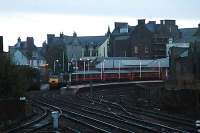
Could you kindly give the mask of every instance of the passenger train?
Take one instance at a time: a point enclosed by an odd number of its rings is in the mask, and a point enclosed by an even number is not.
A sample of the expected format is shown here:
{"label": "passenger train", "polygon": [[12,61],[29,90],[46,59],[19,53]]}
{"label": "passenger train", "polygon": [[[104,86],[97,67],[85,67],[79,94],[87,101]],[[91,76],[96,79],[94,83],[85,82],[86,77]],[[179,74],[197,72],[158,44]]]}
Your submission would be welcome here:
{"label": "passenger train", "polygon": [[[129,81],[148,80],[162,80],[166,78],[166,72],[161,70],[162,71],[155,70],[151,69],[153,70],[141,70],[143,71],[135,70],[110,70],[100,71],[96,70],[84,71],[78,71],[73,73],[66,79],[63,80],[68,81],[72,83],[79,83],[92,81],[96,82],[119,81]],[[49,83],[51,87],[58,87],[63,84],[62,81],[59,76],[55,76],[55,75],[49,77]]]}
{"label": "passenger train", "polygon": [[136,71],[124,70],[120,70],[122,71],[116,70],[108,70],[103,72],[99,71],[81,71],[74,73],[72,73],[71,81],[73,82],[88,81],[104,81],[125,80],[129,81],[136,80],[153,80],[164,79],[166,74],[161,71],[155,70],[146,70],[140,71],[134,70]]}

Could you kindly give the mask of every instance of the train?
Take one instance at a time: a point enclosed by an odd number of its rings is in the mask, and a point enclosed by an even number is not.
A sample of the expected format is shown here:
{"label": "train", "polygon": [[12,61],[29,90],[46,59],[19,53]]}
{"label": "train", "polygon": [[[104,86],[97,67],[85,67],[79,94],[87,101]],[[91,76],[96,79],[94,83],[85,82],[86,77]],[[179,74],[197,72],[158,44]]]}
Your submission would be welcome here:
{"label": "train", "polygon": [[140,71],[136,70],[107,70],[103,71],[96,70],[92,70],[88,71],[78,71],[70,74],[64,78],[63,79],[59,76],[55,75],[49,76],[49,83],[52,88],[58,87],[62,85],[67,83],[65,82],[64,84],[63,81],[67,81],[72,84],[76,84],[81,83],[93,81],[94,82],[100,82],[125,81],[130,81],[149,80],[163,80],[166,78],[166,74],[165,71],[151,70],[144,70]]}
{"label": "train", "polygon": [[61,78],[59,77],[61,76],[55,75],[51,75],[50,77],[49,75],[49,80],[48,81],[51,88],[56,88],[60,86],[61,86],[62,82]]}
{"label": "train", "polygon": [[73,73],[72,72],[71,78],[71,82],[76,82],[93,81],[109,81],[120,80],[125,81],[144,80],[154,80],[165,79],[165,73],[161,71],[155,70],[145,70],[141,71],[135,70],[136,71],[124,70],[120,70],[122,71],[116,70],[109,70],[102,72],[100,71],[95,70],[91,71],[81,71]]}

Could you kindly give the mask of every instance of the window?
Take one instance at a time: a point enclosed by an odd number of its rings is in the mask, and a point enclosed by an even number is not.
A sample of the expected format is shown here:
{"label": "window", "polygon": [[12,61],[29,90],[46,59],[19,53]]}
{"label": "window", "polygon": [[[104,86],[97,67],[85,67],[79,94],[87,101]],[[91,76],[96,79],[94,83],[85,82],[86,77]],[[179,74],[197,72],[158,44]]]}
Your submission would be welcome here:
{"label": "window", "polygon": [[138,54],[138,46],[134,46],[134,53],[137,54]]}
{"label": "window", "polygon": [[147,47],[145,47],[145,52],[146,54],[149,53],[149,48]]}

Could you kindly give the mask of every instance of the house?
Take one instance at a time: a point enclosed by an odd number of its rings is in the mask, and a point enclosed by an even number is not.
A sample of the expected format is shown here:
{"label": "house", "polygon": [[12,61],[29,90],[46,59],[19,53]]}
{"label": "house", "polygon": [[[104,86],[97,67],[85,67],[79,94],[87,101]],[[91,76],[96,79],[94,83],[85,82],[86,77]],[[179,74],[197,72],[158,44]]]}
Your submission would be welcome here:
{"label": "house", "polygon": [[99,46],[98,47],[98,57],[108,57],[108,46],[110,41],[109,40],[110,38],[109,37]]}
{"label": "house", "polygon": [[26,65],[35,68],[39,68],[45,64],[46,64],[46,62],[44,58],[41,53],[41,48],[35,46],[33,37],[27,37],[27,40],[22,42],[20,38],[18,38],[18,42],[13,46],[9,46],[9,54],[11,59],[14,64],[19,65]]}
{"label": "house", "polygon": [[167,53],[165,54],[169,55],[170,59],[170,77],[172,82],[174,81],[175,83],[173,84],[179,84],[174,88],[188,88],[185,86],[190,86],[193,81],[199,76],[194,76],[199,73],[199,70],[194,70],[197,68],[200,68],[200,63],[198,59],[199,57],[198,52],[200,48],[200,23],[197,28],[186,28],[180,29],[180,38],[177,40],[173,42],[171,41],[170,40],[168,45],[167,43]]}
{"label": "house", "polygon": [[169,77],[170,77],[167,85],[167,89],[174,89],[178,90],[183,89],[200,89],[200,59],[199,61],[200,55],[200,42],[193,42],[195,43],[190,43],[189,47],[185,48],[186,47],[174,47],[170,48],[170,56],[169,54],[170,60],[170,70]]}
{"label": "house", "polygon": [[138,22],[139,23],[135,26],[129,26],[128,23],[124,23],[115,22],[115,27],[113,31],[110,36],[110,43],[108,51],[110,57],[137,57],[141,59],[158,58],[162,58],[166,57],[166,45],[168,42],[169,38],[173,38],[173,40],[175,40],[179,39],[180,33],[178,29],[178,27],[175,20],[162,20],[161,19],[160,24],[156,24],[156,21],[150,21],[146,24],[145,19],[139,19]]}
{"label": "house", "polygon": [[75,32],[74,31],[73,36],[69,36],[65,35],[62,33],[61,32],[59,37],[57,37],[53,34],[48,34],[47,37],[47,47],[51,46],[52,45],[61,45],[65,47],[65,52],[66,50],[68,60],[78,60],[81,58],[88,57],[86,58],[97,57],[98,55],[98,49],[102,44],[106,43],[106,41],[108,37],[106,36],[77,36],[77,33]]}
{"label": "house", "polygon": [[170,48],[174,47],[179,48],[189,48],[190,44],[189,42],[173,42],[171,38],[170,37],[169,42],[166,46],[166,55],[168,58],[170,53],[168,52],[170,52]]}

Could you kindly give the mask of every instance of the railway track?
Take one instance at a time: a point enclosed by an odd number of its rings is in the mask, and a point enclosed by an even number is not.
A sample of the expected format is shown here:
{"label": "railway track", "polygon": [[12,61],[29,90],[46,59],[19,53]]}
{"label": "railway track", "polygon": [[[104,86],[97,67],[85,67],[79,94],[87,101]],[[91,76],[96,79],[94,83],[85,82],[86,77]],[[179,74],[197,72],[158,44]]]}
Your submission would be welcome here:
{"label": "railway track", "polygon": [[[85,98],[84,100],[89,100],[93,102],[96,101],[96,103],[104,103],[105,105],[109,105],[115,108],[120,108],[126,112],[127,111],[132,114],[135,114],[149,117],[150,118],[155,119],[162,122],[163,123],[167,124],[172,127],[177,127],[180,129],[185,129],[189,131],[194,132],[195,130],[195,120],[187,119],[188,118],[179,117],[174,115],[170,115],[159,111],[157,110],[148,110],[143,108],[139,108],[134,106],[127,106],[126,101],[120,100],[120,103],[120,104],[116,102],[119,102],[119,100],[115,101],[117,96],[118,96],[118,100],[119,99],[119,95],[129,94],[132,89],[127,89],[125,88],[124,90],[120,88],[118,90],[118,87],[115,91],[115,89],[111,90],[109,89],[101,90],[97,90],[97,92],[92,93],[95,95],[92,97],[98,97],[95,99],[89,99]],[[79,94],[79,98],[81,96],[83,97],[84,95],[83,94]],[[103,99],[102,97],[98,98],[99,96],[103,96]],[[108,93],[108,97],[107,95]],[[105,100],[106,99],[108,100]]]}
{"label": "railway track", "polygon": [[[155,120],[148,117],[143,117],[147,115],[142,112],[143,113],[141,117],[141,115],[137,115],[133,113],[127,111],[127,109],[120,105],[119,104],[107,101],[101,99],[101,103],[98,99],[83,99],[85,100],[89,100],[91,102],[95,102],[97,104],[104,104],[108,106],[109,104],[111,109],[109,110],[114,110],[118,109],[123,111],[128,115],[124,116],[122,116],[126,118],[126,120],[128,119],[133,121],[137,121],[145,123],[148,125],[152,125],[152,127],[158,127],[156,128],[160,130],[158,131],[175,132],[188,132],[193,131],[191,132],[195,131],[191,129],[191,127],[188,129],[182,129],[182,127],[177,128],[175,125],[175,127],[171,126],[169,126],[165,123],[161,122],[163,121],[155,122]],[[177,121],[174,119],[173,123],[174,123]],[[121,116],[123,115],[117,114]],[[159,117],[158,115],[156,118]],[[113,108],[115,109],[112,109]],[[164,124],[161,124],[162,123]]]}
{"label": "railway track", "polygon": [[[53,108],[51,107],[56,108],[60,108],[58,109],[62,110],[62,116],[64,116],[64,118],[68,119],[72,119],[73,121],[77,121],[77,122],[82,124],[86,126],[86,128],[92,128],[94,132],[114,132],[112,131],[121,132],[133,132],[116,126],[105,122],[88,116],[86,115],[69,110],[61,106],[64,106],[62,105],[56,105],[61,103],[55,103],[54,101],[54,105],[50,104],[49,101],[50,101],[49,99],[45,100],[41,98],[40,99],[39,98],[40,102],[40,103],[44,105]],[[39,102],[38,100],[37,102]]]}
{"label": "railway track", "polygon": [[[51,109],[55,110],[56,108],[62,111],[61,116],[66,126],[61,127],[71,132],[165,132],[169,133],[174,132],[195,132],[194,122],[180,117],[175,117],[172,115],[168,115],[164,113],[154,112],[156,111],[150,111],[143,108],[138,108],[134,109],[127,106],[123,100],[120,103],[120,104],[115,101],[111,101],[104,97],[98,97],[98,95],[104,95],[109,94],[108,99],[110,96],[112,100],[112,95],[116,96],[119,94],[124,96],[133,89],[126,89],[123,93],[123,89],[116,90],[114,93],[110,92],[114,89],[111,89],[107,91],[101,90],[101,92],[95,92],[94,91],[92,95],[88,95],[91,93],[86,92],[86,96],[83,94],[79,94],[75,97],[71,96],[66,97],[66,95],[60,95],[60,91],[52,91],[46,92],[41,95],[37,95],[37,97],[33,98],[35,102],[36,101],[50,110]],[[92,96],[89,98],[87,97]]]}
{"label": "railway track", "polygon": [[[54,99],[61,102],[65,104],[66,105],[70,105],[70,107],[76,108],[82,111],[83,112],[88,112],[95,115],[95,117],[98,115],[109,118],[110,119],[114,119],[116,121],[120,121],[124,123],[126,123],[132,126],[134,129],[131,130],[137,130],[135,129],[140,128],[144,130],[147,130],[155,132],[159,132],[158,130],[153,128],[147,125],[150,123],[145,123],[138,120],[131,118],[133,119],[126,117],[128,116],[120,115],[119,115],[113,112],[104,111],[99,109],[90,107],[82,104],[72,103],[72,102],[68,100]],[[136,122],[137,120],[137,124]]]}
{"label": "railway track", "polygon": [[[174,128],[164,125],[156,123],[152,123],[150,120],[149,122],[144,120],[137,119],[133,117],[122,115],[117,114],[113,112],[110,113],[110,112],[103,111],[98,109],[89,107],[82,104],[78,104],[73,102],[74,101],[66,100],[60,100],[64,98],[62,96],[62,98],[53,94],[53,96],[46,95],[49,97],[46,97],[46,102],[49,102],[49,99],[53,100],[50,102],[55,103],[56,101],[56,106],[62,107],[66,106],[64,107],[68,106],[68,111],[70,110],[75,112],[76,110],[76,114],[78,109],[79,111],[78,110],[79,115],[80,113],[86,116],[86,115],[99,120],[111,122],[108,120],[112,119],[110,120],[114,119],[112,120],[116,121],[110,124],[115,124],[117,120],[119,121],[120,119],[121,123],[119,124],[125,123],[131,126],[132,127],[127,127],[130,131],[142,132],[135,129],[139,128],[143,128],[143,132],[145,128],[146,131],[157,132],[164,132],[162,131],[169,132],[187,132],[184,130],[182,130]],[[127,126],[123,125],[123,127],[125,127]],[[121,107],[119,108],[118,106],[119,110]],[[104,117],[104,119],[101,118]],[[58,97],[60,98],[55,98]],[[54,100],[51,99],[53,98]],[[74,108],[73,110],[71,109]],[[75,117],[74,115],[73,117]],[[116,105],[115,106],[116,108]],[[98,116],[100,117],[97,117]]]}
{"label": "railway track", "polygon": [[[78,106],[85,109],[94,110],[96,112],[101,113],[99,112],[106,114],[108,116],[114,117],[125,121],[127,122],[127,121],[131,123],[131,122],[135,122],[134,123],[133,125],[144,128],[144,129],[147,128],[148,128],[153,131],[156,132],[167,131],[165,130],[170,131],[172,132],[173,131],[185,132],[182,130],[180,130],[173,128],[168,127],[164,125],[153,123],[150,121],[149,122],[144,120],[138,119],[134,117],[126,116],[128,115],[119,114],[112,112],[113,111],[109,112],[105,111],[94,108],[89,107],[84,105],[74,104],[74,106]],[[67,101],[64,102],[67,103]],[[155,128],[154,130],[152,129]]]}
{"label": "railway track", "polygon": [[182,124],[183,125],[190,127],[194,127],[195,125],[194,126],[195,121],[187,118],[180,117],[173,115],[168,114],[156,111],[155,109],[153,110],[146,109],[138,107],[135,107],[127,105],[125,101],[124,102],[122,101],[121,107],[122,106],[131,112],[139,114],[145,113],[148,116],[157,118],[158,116],[158,119],[163,120],[170,121]]}
{"label": "railway track", "polygon": [[14,128],[7,131],[5,132],[8,133],[19,133],[17,132],[22,133],[22,132],[24,133],[28,133],[35,132],[41,130],[41,129],[46,127],[50,125],[50,123],[49,122],[45,122],[41,124],[37,124],[41,122],[48,117],[49,113],[46,111],[48,110],[46,110],[40,106],[36,104],[33,104],[33,106],[40,109],[40,111],[41,109],[43,113],[39,116],[33,120],[30,121]]}

